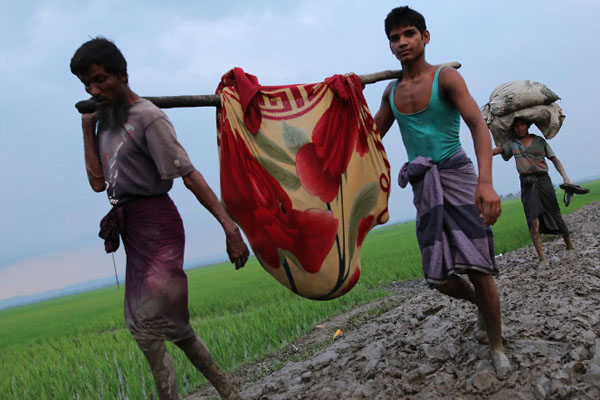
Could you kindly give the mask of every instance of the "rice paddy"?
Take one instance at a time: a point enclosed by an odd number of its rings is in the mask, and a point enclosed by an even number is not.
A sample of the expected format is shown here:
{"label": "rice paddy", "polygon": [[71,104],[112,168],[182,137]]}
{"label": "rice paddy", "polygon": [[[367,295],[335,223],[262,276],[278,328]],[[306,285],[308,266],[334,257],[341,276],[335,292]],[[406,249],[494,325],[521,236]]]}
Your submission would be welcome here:
{"label": "rice paddy", "polygon": [[[26,306],[0,311],[0,399],[139,399],[156,398],[156,390],[146,362],[126,328],[123,315],[123,288],[110,287],[103,289]],[[227,262],[188,271],[192,325],[208,346],[218,363],[226,370],[233,370],[240,365],[281,348],[298,337],[309,332],[321,321],[349,309],[355,305],[386,296],[385,286],[392,282],[421,276],[420,255],[416,240],[414,222],[381,227],[371,232],[366,239],[362,251],[362,275],[356,287],[342,298],[329,301],[311,301],[296,296],[263,271],[255,259],[251,259],[243,270],[237,271]],[[503,215],[494,227],[497,253],[503,253],[530,243],[521,203],[518,199],[503,202]],[[201,374],[193,368],[179,349],[168,345],[176,366],[181,394],[188,392],[205,383]],[[600,200],[600,180],[584,184],[592,191],[584,196],[575,196],[570,206],[562,209],[564,213],[572,212],[583,205]],[[558,195],[562,200],[562,191]]]}

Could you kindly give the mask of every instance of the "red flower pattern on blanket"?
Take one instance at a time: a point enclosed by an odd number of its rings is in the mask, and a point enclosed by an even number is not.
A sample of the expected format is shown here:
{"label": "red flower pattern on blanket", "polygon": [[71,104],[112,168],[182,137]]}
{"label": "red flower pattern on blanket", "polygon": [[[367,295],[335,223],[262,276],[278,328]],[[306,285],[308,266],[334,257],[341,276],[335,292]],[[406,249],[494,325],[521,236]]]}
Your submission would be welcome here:
{"label": "red flower pattern on blanket", "polygon": [[357,246],[357,247],[361,247],[364,240],[368,231],[372,228],[375,217],[376,216],[370,215],[361,220],[358,227]]}
{"label": "red flower pattern on blanket", "polygon": [[359,77],[336,75],[320,83],[282,86],[261,86],[255,77],[236,67],[224,75],[217,91],[221,96],[221,108],[217,109],[218,141],[220,158],[222,199],[228,211],[240,225],[265,270],[295,293],[312,299],[331,299],[345,294],[357,284],[361,273],[360,250],[367,234],[374,225],[385,223],[388,219],[387,200],[389,195],[390,167],[381,140],[362,94],[362,84]]}
{"label": "red flower pattern on blanket", "polygon": [[[338,226],[338,222],[329,211],[310,209],[303,211],[293,209],[290,198],[280,185],[251,154],[245,142],[237,137],[227,121],[222,121],[222,132],[220,144],[223,148],[221,161],[222,187],[222,196],[229,212],[241,226],[255,252],[261,260],[273,268],[279,268],[280,261],[277,248],[290,251],[298,260],[306,271],[312,273],[318,272],[334,241]],[[235,172],[244,171],[243,175]]]}
{"label": "red flower pattern on blanket", "polygon": [[[362,111],[362,104],[358,95],[362,93],[352,89],[356,85],[361,86],[360,78],[354,74],[347,79],[338,74],[325,81],[328,86],[336,95],[333,99],[330,106],[321,117],[314,128],[312,135],[312,142],[304,145],[298,152],[296,159],[296,166],[298,178],[307,192],[319,197],[323,202],[330,202],[334,200],[338,193],[341,177],[347,169],[355,148],[361,157],[369,151],[367,140],[368,131],[367,124],[372,124],[372,117],[367,113],[368,118],[364,118]],[[333,136],[331,132],[338,133]]]}
{"label": "red flower pattern on blanket", "polygon": [[354,273],[353,274],[349,279],[347,285],[343,288],[341,292],[342,294],[346,294],[348,292],[355,286],[358,281],[359,280],[361,271],[360,266],[357,266]]}

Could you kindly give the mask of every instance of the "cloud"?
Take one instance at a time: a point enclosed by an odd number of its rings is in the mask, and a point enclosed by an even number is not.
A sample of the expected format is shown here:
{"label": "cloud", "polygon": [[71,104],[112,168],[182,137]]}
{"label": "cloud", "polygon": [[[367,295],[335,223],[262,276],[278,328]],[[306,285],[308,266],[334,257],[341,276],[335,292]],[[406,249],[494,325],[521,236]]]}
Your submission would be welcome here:
{"label": "cloud", "polygon": [[[103,253],[97,235],[98,221],[109,208],[105,195],[91,192],[85,177],[79,117],[72,104],[87,96],[78,80],[69,73],[68,64],[75,49],[90,37],[102,35],[114,40],[128,58],[132,88],[141,95],[209,94],[214,91],[223,73],[235,66],[240,66],[267,85],[313,82],[339,72],[366,73],[401,67],[390,53],[383,31],[383,20],[390,9],[399,5],[393,1],[346,1],[336,0],[278,1],[180,2],[94,0],[90,1],[45,0],[34,2],[0,2],[0,31],[7,39],[0,44],[0,85],[5,92],[0,102],[3,113],[0,130],[3,145],[0,157],[0,180],[3,184],[0,264],[13,262],[0,268],[0,295],[4,298],[45,290],[112,274],[112,259]],[[598,149],[599,137],[593,130],[595,100],[600,87],[594,78],[600,55],[594,48],[600,29],[595,22],[600,3],[593,0],[578,0],[567,6],[558,1],[482,3],[460,0],[448,4],[423,2],[413,5],[425,15],[433,39],[427,50],[429,62],[460,61],[464,67],[460,70],[478,104],[486,102],[492,89],[505,81],[524,78],[542,81],[558,93],[567,118],[560,134],[551,143],[573,180],[588,177],[600,168],[599,160],[590,149]],[[166,111],[191,158],[217,193],[219,180],[214,117],[214,109]],[[225,253],[221,228],[186,189],[179,183],[171,193],[182,214],[188,236],[186,256],[194,260],[202,256]],[[513,164],[494,160],[494,179],[499,193],[518,191],[518,178]],[[393,189],[390,204],[391,221],[414,217],[410,190]],[[384,140],[394,175],[407,157],[396,125]],[[373,113],[377,111],[386,82],[366,87],[365,96]],[[463,126],[461,135],[465,149],[473,155],[469,131]]]}

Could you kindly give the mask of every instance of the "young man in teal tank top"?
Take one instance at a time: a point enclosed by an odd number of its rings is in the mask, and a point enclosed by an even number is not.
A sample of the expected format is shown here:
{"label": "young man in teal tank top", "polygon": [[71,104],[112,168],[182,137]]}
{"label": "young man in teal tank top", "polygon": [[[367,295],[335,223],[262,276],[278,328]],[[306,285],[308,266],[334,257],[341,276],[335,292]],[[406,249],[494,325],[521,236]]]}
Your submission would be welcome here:
{"label": "young man in teal tank top", "polygon": [[[374,118],[382,138],[394,123],[394,119],[398,121],[409,160],[401,169],[399,183],[403,186],[410,182],[413,188],[415,205],[417,209],[417,236],[421,250],[424,274],[429,284],[440,292],[455,298],[469,301],[478,307],[480,318],[480,327],[486,329],[492,362],[499,377],[505,377],[510,371],[510,363],[504,352],[501,330],[501,316],[498,292],[492,276],[498,273],[495,263],[493,237],[489,226],[495,223],[501,212],[501,202],[492,185],[492,148],[489,132],[476,103],[470,94],[462,77],[454,68],[440,68],[425,61],[425,47],[431,39],[423,15],[407,7],[397,7],[390,12],[385,21],[385,28],[391,51],[402,64],[403,76],[400,80],[391,82],[384,91],[380,108]],[[461,115],[471,132],[477,158],[478,177],[471,162],[461,148],[458,135]],[[466,274],[471,284],[456,274]]]}

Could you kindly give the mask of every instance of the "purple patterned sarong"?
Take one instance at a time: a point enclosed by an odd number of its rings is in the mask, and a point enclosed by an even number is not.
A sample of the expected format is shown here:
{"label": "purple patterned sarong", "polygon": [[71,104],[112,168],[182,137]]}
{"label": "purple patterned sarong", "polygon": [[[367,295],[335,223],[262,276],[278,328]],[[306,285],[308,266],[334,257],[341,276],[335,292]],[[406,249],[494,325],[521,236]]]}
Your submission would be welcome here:
{"label": "purple patterned sarong", "polygon": [[493,275],[498,274],[494,256],[494,243],[492,229],[484,226],[475,203],[475,192],[477,184],[477,177],[472,162],[462,149],[454,155],[438,164],[432,162],[430,158],[418,157],[409,163],[403,165],[398,178],[399,185],[404,188],[410,181],[414,195],[413,202],[417,210],[416,226],[418,242],[421,250],[424,276],[430,285],[438,285],[444,283],[450,275],[457,273],[466,273],[469,269]]}
{"label": "purple patterned sarong", "polygon": [[100,236],[105,239],[105,247],[107,252],[115,251],[119,245],[119,233],[123,241],[127,257],[125,295],[125,316],[128,328],[135,339],[150,340],[169,340],[175,342],[195,335],[189,323],[187,278],[183,270],[184,243],[185,239],[182,221],[176,207],[168,195],[163,195],[133,200],[112,209],[101,221]]}

